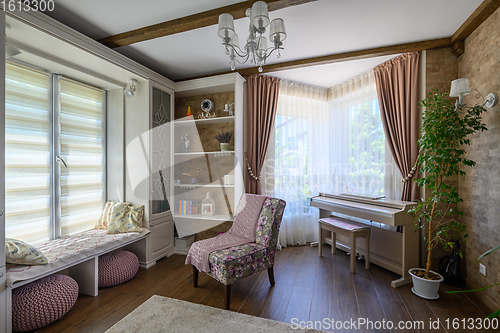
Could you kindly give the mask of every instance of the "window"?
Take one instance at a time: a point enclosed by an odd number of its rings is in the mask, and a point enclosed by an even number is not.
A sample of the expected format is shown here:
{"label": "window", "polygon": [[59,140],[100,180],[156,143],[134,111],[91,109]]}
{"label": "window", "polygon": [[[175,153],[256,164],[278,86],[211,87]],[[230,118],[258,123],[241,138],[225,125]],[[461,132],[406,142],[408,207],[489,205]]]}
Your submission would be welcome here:
{"label": "window", "polygon": [[6,141],[5,145],[6,171],[5,176],[6,198],[6,237],[21,239],[28,242],[36,242],[51,239],[92,228],[101,210],[105,196],[104,149],[104,113],[105,91],[56,75],[14,63],[8,62],[6,64],[5,121]]}
{"label": "window", "polygon": [[385,136],[381,118],[373,70],[329,90],[329,111],[332,119],[331,124],[332,134],[330,138],[332,142],[330,154],[332,168],[333,186],[332,191],[340,193],[351,193],[363,195],[384,196],[393,199],[399,199],[398,175],[392,156],[386,144]]}
{"label": "window", "polygon": [[331,193],[350,193],[362,195],[385,196],[389,198],[399,198],[396,187],[401,182],[387,146],[380,114],[373,70],[336,87],[329,89],[316,88],[282,80],[280,86],[274,135],[270,142],[262,175],[264,192],[287,201],[280,234],[280,244],[303,244],[317,239],[317,210],[310,207],[309,198],[322,192]]}

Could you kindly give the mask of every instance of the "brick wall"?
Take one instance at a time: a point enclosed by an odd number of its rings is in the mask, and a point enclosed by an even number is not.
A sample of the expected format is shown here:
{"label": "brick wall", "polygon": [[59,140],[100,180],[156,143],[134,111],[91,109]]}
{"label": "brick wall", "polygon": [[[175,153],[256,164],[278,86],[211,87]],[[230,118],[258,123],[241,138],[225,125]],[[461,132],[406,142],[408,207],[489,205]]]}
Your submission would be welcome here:
{"label": "brick wall", "polygon": [[[483,119],[489,130],[474,136],[471,146],[467,147],[467,157],[473,160],[477,163],[475,167],[470,169],[465,177],[459,178],[459,191],[464,201],[461,207],[469,236],[464,252],[466,264],[468,282],[478,287],[482,287],[500,282],[500,251],[481,260],[487,267],[487,277],[479,275],[479,265],[476,261],[479,256],[486,251],[500,244],[500,106],[498,103],[494,108],[488,109]],[[500,8],[499,8],[465,40],[465,53],[458,58],[458,71],[459,77],[469,78],[472,91],[476,89],[485,96],[490,92],[494,92],[500,95]],[[487,294],[500,303],[500,287],[486,289]],[[469,105],[483,102],[481,98],[476,98],[475,92],[465,97]]]}
{"label": "brick wall", "polygon": [[437,89],[441,92],[446,93],[450,93],[451,81],[458,78],[458,60],[455,55],[451,51],[451,47],[449,48],[444,48],[428,50],[426,52],[426,86],[428,94],[433,89]]}
{"label": "brick wall", "polygon": [[[445,48],[426,50],[426,90],[427,94],[432,92],[432,90],[437,89],[441,92],[450,94],[451,81],[458,78],[458,58],[451,52],[451,47]],[[440,245],[439,244],[434,250],[433,248],[431,269],[438,271],[438,267],[439,259],[446,255],[451,254]],[[446,182],[454,186],[458,186],[458,177],[452,177]],[[426,251],[423,251],[423,262],[426,263]],[[421,246],[425,249],[425,243]]]}
{"label": "brick wall", "polygon": [[[458,190],[464,201],[460,208],[464,213],[464,217],[460,220],[467,225],[468,239],[462,247],[464,255],[464,273],[470,287],[481,287],[500,282],[500,251],[481,260],[487,267],[487,277],[482,276],[479,272],[479,265],[476,261],[479,256],[486,251],[500,244],[500,104],[491,109],[487,109],[487,113],[483,119],[489,130],[485,132],[476,134],[471,141],[471,146],[466,147],[467,157],[473,160],[477,163],[475,167],[465,169],[467,175],[450,181],[458,186]],[[451,81],[460,77],[469,78],[471,89],[480,91],[486,98],[487,93],[494,92],[500,95],[500,8],[479,27],[465,41],[465,53],[458,58],[453,55],[450,48],[427,50],[426,75],[426,90],[438,89],[442,92],[449,93]],[[469,105],[482,104],[481,97],[477,98],[474,92],[464,98]],[[447,253],[440,247],[433,254],[433,267],[437,268],[437,260]],[[500,300],[500,287],[484,291],[494,300]]]}

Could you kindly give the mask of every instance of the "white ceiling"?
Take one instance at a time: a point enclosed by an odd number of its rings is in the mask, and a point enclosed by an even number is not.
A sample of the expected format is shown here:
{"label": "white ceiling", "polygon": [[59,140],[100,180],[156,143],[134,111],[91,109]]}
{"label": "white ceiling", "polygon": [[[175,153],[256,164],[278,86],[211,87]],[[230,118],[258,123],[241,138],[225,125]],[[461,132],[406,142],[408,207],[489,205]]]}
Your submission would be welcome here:
{"label": "white ceiling", "polygon": [[[270,12],[270,18],[284,18],[288,35],[284,43],[284,50],[280,59],[269,58],[269,64],[353,51],[451,36],[483,0],[320,0],[314,2]],[[62,0],[57,2],[56,9],[50,16],[93,38],[97,39],[154,24],[240,2],[232,0],[151,0],[147,1],[117,0]],[[174,81],[196,76],[229,71],[229,60],[224,51],[214,25],[199,29],[117,48],[117,51],[137,61]],[[323,87],[330,87],[378,65],[391,57],[380,57],[369,59],[285,71],[270,74],[281,78]],[[248,31],[248,18],[235,20],[235,28],[242,44]],[[236,66],[243,69],[252,65],[246,64]]]}

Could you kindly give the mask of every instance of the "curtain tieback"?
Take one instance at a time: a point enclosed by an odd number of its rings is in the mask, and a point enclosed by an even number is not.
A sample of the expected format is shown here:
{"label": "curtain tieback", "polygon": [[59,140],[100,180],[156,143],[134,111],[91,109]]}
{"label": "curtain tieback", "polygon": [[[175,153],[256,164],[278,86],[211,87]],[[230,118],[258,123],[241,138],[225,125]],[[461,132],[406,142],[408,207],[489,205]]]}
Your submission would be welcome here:
{"label": "curtain tieback", "polygon": [[409,173],[406,177],[402,178],[402,182],[405,183],[409,181],[410,181],[417,169],[418,157],[417,155],[417,159],[414,166],[411,169]]}
{"label": "curtain tieback", "polygon": [[260,181],[260,180],[262,176],[255,176],[249,164],[248,159],[246,156],[247,169],[249,174],[252,179],[256,181]]}

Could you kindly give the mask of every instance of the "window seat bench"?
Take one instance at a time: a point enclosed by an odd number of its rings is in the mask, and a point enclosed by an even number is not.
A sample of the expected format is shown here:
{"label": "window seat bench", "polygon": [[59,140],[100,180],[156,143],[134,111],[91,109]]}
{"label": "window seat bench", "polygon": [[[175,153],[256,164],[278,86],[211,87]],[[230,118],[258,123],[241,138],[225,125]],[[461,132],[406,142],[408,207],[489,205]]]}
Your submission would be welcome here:
{"label": "window seat bench", "polygon": [[[49,275],[64,271],[78,283],[79,292],[92,296],[98,296],[98,257],[102,255],[118,249],[130,247],[131,253],[136,248],[145,248],[146,236],[151,232],[144,227],[142,232],[106,235],[106,230],[94,229],[35,245],[42,251],[49,261],[48,265],[40,265],[34,266],[7,264],[6,275],[6,311],[7,327],[10,328],[12,318],[11,311],[11,303],[12,289],[22,286]],[[140,259],[142,253],[135,253]],[[137,247],[139,242],[145,245]]]}

